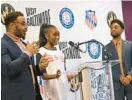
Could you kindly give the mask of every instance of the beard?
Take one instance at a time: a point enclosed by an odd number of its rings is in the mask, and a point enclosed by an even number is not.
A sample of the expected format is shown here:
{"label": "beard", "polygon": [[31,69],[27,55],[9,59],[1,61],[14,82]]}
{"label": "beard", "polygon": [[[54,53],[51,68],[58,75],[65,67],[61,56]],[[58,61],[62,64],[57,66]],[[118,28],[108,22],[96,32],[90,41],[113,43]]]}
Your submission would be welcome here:
{"label": "beard", "polygon": [[[26,35],[24,35],[21,37],[24,41],[26,36]],[[25,32],[24,34],[26,34]]]}
{"label": "beard", "polygon": [[26,34],[27,33],[23,31],[16,26],[15,35],[16,36],[23,39],[24,40],[25,40]]}
{"label": "beard", "polygon": [[116,38],[120,37],[120,34],[112,34],[111,32],[111,36],[114,38]]}

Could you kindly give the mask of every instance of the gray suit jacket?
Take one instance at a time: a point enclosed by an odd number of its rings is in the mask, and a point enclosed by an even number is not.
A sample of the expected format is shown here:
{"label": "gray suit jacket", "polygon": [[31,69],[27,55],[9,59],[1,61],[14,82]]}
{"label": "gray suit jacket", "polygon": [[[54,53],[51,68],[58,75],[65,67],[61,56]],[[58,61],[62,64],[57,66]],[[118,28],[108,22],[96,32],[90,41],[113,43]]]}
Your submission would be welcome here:
{"label": "gray suit jacket", "polygon": [[[123,67],[125,75],[130,74],[132,77],[132,42],[128,41],[122,40],[122,50],[123,58],[122,56],[123,60]],[[105,56],[109,53],[111,57],[110,56],[110,60],[118,60],[118,56],[113,42],[112,41],[106,45],[105,49],[103,48],[102,54],[103,60],[106,60],[106,57]],[[112,65],[112,70],[113,80],[114,88],[115,90],[119,89],[121,85],[120,81],[121,71],[120,72],[120,67],[119,63],[117,64],[113,66]]]}

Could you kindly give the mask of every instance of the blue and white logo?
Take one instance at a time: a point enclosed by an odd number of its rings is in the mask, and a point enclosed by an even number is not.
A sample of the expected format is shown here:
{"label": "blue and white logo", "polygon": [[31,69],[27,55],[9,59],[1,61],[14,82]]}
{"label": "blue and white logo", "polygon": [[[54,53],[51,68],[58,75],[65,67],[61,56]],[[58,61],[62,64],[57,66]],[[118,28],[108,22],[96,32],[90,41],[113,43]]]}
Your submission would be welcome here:
{"label": "blue and white logo", "polygon": [[88,43],[88,52],[91,58],[95,59],[99,58],[99,57],[101,53],[101,48],[100,44],[99,44],[95,42],[92,42]]}
{"label": "blue and white logo", "polygon": [[65,7],[66,8],[63,8],[60,12],[60,16],[59,14],[60,21],[63,26],[64,27],[68,29],[70,29],[74,24],[74,16],[71,10],[70,9]]}

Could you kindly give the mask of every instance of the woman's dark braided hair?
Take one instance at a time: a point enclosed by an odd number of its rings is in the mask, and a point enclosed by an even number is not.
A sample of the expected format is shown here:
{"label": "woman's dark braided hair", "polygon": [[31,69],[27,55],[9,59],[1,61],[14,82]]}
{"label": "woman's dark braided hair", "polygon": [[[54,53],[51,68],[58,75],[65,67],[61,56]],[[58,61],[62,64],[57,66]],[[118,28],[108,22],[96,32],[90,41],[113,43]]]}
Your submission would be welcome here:
{"label": "woman's dark braided hair", "polygon": [[42,24],[40,28],[39,37],[39,47],[42,47],[46,45],[47,41],[46,37],[45,36],[48,32],[50,28],[56,28],[54,25]]}

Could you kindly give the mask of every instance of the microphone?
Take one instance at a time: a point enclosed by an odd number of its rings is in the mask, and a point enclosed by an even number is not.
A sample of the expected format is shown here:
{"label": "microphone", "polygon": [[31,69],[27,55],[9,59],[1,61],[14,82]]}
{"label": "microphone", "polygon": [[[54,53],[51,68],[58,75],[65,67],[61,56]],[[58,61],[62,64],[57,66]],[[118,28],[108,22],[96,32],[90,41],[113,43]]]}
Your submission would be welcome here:
{"label": "microphone", "polygon": [[84,53],[85,52],[81,50],[78,45],[71,41],[69,41],[69,45],[72,47],[73,47],[79,51]]}
{"label": "microphone", "polygon": [[34,65],[38,65],[40,60],[42,56],[40,53],[36,53],[34,56]]}

